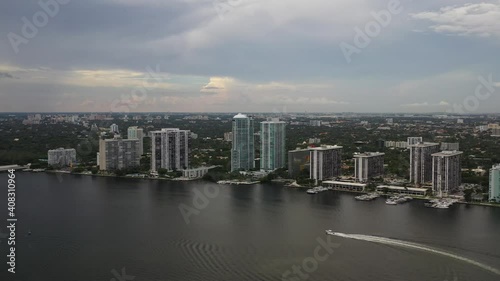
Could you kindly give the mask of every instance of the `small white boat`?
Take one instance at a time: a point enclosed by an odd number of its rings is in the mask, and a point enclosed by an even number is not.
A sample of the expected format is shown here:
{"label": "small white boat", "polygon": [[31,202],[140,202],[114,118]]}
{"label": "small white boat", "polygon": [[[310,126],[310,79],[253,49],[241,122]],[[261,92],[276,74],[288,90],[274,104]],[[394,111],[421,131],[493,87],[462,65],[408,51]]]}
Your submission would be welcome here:
{"label": "small white boat", "polygon": [[397,205],[397,202],[396,202],[392,200],[386,200],[385,204],[386,203],[388,205]]}

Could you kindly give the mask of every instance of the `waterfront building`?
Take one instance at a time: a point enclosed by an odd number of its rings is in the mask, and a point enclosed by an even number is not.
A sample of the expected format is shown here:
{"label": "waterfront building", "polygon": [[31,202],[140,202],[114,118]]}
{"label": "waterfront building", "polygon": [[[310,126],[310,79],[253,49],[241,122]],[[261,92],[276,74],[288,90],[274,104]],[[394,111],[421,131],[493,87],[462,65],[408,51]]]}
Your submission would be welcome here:
{"label": "waterfront building", "polygon": [[414,183],[415,185],[420,186],[424,184],[432,181],[432,154],[439,152],[439,143],[418,143],[410,146],[410,182]]}
{"label": "waterfront building", "polygon": [[374,177],[383,176],[384,172],[384,153],[374,152],[365,152],[367,153],[356,154],[354,155],[355,165],[354,163],[355,169],[355,180],[358,182],[367,182]]}
{"label": "waterfront building", "polygon": [[76,151],[77,150],[73,149],[57,148],[59,149],[49,150],[48,153],[48,165],[55,166],[70,166],[74,163],[76,162]]}
{"label": "waterfront building", "polygon": [[189,140],[190,130],[181,130],[178,128],[165,128],[158,131],[151,132],[151,145],[152,149],[151,160],[151,170],[154,172],[161,168],[169,170],[169,171],[187,169],[189,166]]}
{"label": "waterfront building", "polygon": [[494,201],[498,203],[500,203],[500,164],[497,164],[492,167],[490,171],[489,180],[489,199],[490,201]]}
{"label": "waterfront building", "polygon": [[232,124],[232,134],[233,134],[231,154],[231,171],[248,170],[255,168],[255,158],[254,135],[254,122],[253,118],[243,114],[239,113],[233,117]]}
{"label": "waterfront building", "polygon": [[310,153],[309,149],[296,149],[298,150],[288,151],[288,173],[291,178],[296,178],[305,171],[309,171],[310,161]]}
{"label": "waterfront building", "polygon": [[111,171],[121,169],[126,169],[140,166],[139,141],[138,139],[124,139],[117,135],[112,139],[100,139],[99,144],[99,166],[100,170],[109,170]]}
{"label": "waterfront building", "polygon": [[280,168],[286,167],[286,123],[277,119],[261,122],[261,129],[260,138],[261,142],[260,161],[260,170],[271,171]]}
{"label": "waterfront building", "polygon": [[129,127],[127,131],[127,138],[130,139],[138,139],[139,141],[139,151],[140,155],[143,155],[143,142],[144,134],[143,129],[136,126],[131,126],[133,127]]}
{"label": "waterfront building", "polygon": [[461,162],[460,160],[462,153],[461,151],[444,151],[432,154],[433,164],[432,169],[432,182],[433,190],[434,194],[441,197],[446,196],[452,192],[457,191],[461,183]]}
{"label": "waterfront building", "polygon": [[318,147],[310,148],[310,179],[321,180],[328,179],[332,179],[341,176],[341,162],[342,146],[322,145],[324,146]]}

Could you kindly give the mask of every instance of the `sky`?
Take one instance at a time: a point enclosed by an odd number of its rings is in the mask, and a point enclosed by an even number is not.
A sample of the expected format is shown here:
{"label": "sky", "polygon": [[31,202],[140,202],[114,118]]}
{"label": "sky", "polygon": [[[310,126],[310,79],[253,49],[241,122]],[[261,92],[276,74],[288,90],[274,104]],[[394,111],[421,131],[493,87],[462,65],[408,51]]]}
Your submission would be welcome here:
{"label": "sky", "polygon": [[500,0],[480,1],[445,0],[214,0],[28,0],[24,1],[0,1],[0,112],[301,112],[398,112],[497,113],[500,107]]}

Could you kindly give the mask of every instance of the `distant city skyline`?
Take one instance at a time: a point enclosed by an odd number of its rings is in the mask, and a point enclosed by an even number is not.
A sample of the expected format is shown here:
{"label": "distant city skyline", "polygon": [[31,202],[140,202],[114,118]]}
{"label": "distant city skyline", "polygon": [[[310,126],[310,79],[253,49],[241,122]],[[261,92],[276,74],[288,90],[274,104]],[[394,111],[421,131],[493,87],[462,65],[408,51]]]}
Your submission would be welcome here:
{"label": "distant city skyline", "polygon": [[[0,10],[5,12],[0,19],[0,102],[0,112],[299,112],[406,112],[495,113],[500,102],[500,71],[495,60],[500,42],[500,0],[489,0],[471,4],[465,0],[420,1],[384,0],[234,1],[229,9],[218,9],[215,1],[172,0],[168,1],[92,0],[88,1],[60,1],[57,12],[43,7],[36,1],[1,1]],[[47,22],[33,19],[37,12],[48,13]],[[346,54],[344,46],[350,46],[351,54]]]}

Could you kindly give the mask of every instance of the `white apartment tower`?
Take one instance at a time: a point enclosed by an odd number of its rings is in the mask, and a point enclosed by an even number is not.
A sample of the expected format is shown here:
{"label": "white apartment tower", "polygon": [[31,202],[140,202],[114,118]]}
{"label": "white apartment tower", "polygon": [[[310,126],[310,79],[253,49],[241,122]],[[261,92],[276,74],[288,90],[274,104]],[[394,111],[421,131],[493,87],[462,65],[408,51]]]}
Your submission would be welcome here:
{"label": "white apartment tower", "polygon": [[286,167],[286,141],[285,143],[286,135],[286,123],[277,119],[273,119],[273,120],[261,122],[261,130],[260,137],[261,141],[260,164],[260,170],[271,171],[280,168]]}
{"label": "white apartment tower", "polygon": [[254,122],[253,118],[240,113],[233,117],[232,124],[232,133],[233,141],[232,139],[231,162],[231,171],[245,170],[249,170],[255,168],[255,158],[254,135]]}
{"label": "white apartment tower", "polygon": [[59,149],[49,150],[48,153],[48,165],[55,166],[69,166],[76,162],[76,151],[75,149],[71,149],[57,148]]}

